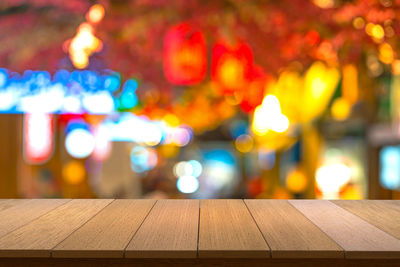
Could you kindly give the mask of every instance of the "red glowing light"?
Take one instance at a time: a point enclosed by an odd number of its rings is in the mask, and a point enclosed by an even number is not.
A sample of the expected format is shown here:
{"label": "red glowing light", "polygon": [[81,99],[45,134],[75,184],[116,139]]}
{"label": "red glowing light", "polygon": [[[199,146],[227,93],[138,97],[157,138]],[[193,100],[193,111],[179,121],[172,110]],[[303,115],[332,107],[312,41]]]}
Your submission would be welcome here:
{"label": "red glowing light", "polygon": [[248,85],[248,88],[242,94],[242,101],[240,102],[240,106],[243,111],[247,113],[253,112],[255,108],[261,104],[264,96],[264,92],[265,86],[268,81],[268,78],[261,67],[256,65],[253,69],[253,76],[251,80]]}
{"label": "red glowing light", "polygon": [[219,42],[213,47],[212,58],[212,78],[219,86],[223,94],[231,94],[236,91],[242,90],[247,84],[249,80],[251,80],[253,73],[253,54],[250,47],[246,44],[242,42],[237,43],[234,47],[224,42]]}
{"label": "red glowing light", "polygon": [[305,37],[309,44],[311,45],[315,45],[320,41],[320,37],[319,33],[313,30],[312,30],[308,32]]}
{"label": "red glowing light", "polygon": [[167,80],[171,83],[179,85],[191,85],[196,84],[202,81],[206,74],[207,61],[206,52],[206,44],[204,36],[201,32],[195,29],[189,23],[181,23],[171,28],[166,35],[164,42],[164,53],[163,55],[164,71]]}

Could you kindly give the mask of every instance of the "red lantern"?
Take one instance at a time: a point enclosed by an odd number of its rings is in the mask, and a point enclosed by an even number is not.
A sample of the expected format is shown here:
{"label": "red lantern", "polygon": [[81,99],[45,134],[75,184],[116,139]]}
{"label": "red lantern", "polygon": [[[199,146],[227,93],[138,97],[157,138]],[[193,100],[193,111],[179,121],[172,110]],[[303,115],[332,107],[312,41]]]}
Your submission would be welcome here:
{"label": "red lantern", "polygon": [[245,112],[248,113],[252,112],[255,108],[261,104],[264,96],[264,92],[265,86],[268,81],[268,77],[265,75],[264,71],[261,67],[256,65],[253,69],[253,74],[251,80],[248,84],[246,88],[241,92],[242,98],[240,105],[241,109]]}
{"label": "red lantern", "polygon": [[206,48],[206,44],[204,36],[200,31],[196,30],[188,23],[181,23],[171,28],[166,35],[164,42],[164,50],[163,59],[165,76],[170,83],[178,85],[191,85],[199,83],[203,80],[206,74],[207,63]]}
{"label": "red lantern", "polygon": [[237,43],[235,46],[231,46],[224,42],[219,42],[213,47],[212,58],[212,78],[219,86],[223,94],[231,94],[242,89],[244,89],[251,78],[253,69],[253,54],[250,47],[246,44],[241,42]]}

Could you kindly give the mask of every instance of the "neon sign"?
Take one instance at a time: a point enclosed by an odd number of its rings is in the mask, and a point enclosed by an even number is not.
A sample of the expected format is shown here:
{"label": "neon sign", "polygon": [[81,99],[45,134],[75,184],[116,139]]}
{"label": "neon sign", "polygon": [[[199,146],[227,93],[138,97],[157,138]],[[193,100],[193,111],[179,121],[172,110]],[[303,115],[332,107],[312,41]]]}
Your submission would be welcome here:
{"label": "neon sign", "polygon": [[[86,70],[69,72],[65,70],[59,70],[52,77],[48,72],[27,70],[22,75],[18,73],[10,72],[5,69],[0,69],[0,113],[75,113],[79,114],[83,113],[94,114],[109,114],[117,110],[130,109],[137,105],[138,100],[134,90],[132,90],[132,84],[137,84],[136,80],[130,79],[125,82],[122,92],[118,92],[121,86],[121,81],[118,74],[111,72],[104,74]],[[126,102],[127,94],[124,89],[129,87],[129,107],[119,106],[121,97],[122,103]]]}

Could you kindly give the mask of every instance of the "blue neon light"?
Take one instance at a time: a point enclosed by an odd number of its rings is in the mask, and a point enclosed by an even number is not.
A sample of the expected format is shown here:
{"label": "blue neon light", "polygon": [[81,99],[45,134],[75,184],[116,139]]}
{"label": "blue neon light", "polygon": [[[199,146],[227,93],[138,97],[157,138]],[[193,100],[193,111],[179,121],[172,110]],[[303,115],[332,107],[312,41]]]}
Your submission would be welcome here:
{"label": "blue neon light", "polygon": [[70,72],[66,70],[59,70],[52,76],[47,71],[36,71],[28,70],[21,74],[9,71],[5,69],[0,69],[0,113],[31,113],[35,112],[52,113],[78,113],[101,114],[109,114],[120,109],[130,109],[138,104],[138,99],[136,95],[136,90],[139,84],[133,79],[127,80],[123,86],[123,90],[121,90],[121,79],[118,73],[112,72],[101,74],[97,72],[85,70],[81,71],[77,70]]}
{"label": "blue neon light", "polygon": [[382,149],[380,153],[380,184],[385,188],[393,190],[400,189],[400,146],[389,146]]}

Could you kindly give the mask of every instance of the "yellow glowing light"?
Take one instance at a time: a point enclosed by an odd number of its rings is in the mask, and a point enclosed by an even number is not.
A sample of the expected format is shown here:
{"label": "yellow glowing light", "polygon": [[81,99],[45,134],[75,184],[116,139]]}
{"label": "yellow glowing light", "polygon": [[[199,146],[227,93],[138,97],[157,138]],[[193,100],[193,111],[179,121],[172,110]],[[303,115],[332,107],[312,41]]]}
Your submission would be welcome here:
{"label": "yellow glowing light", "polygon": [[337,198],[339,193],[340,189],[350,181],[352,172],[351,168],[346,165],[342,163],[333,163],[328,165],[324,165],[317,169],[316,174],[316,182],[317,186],[322,192],[324,198]]}
{"label": "yellow glowing light", "polygon": [[335,3],[335,1],[333,0],[313,0],[314,4],[321,8],[330,8],[334,7]]}
{"label": "yellow glowing light", "polygon": [[357,29],[361,29],[365,26],[365,22],[363,18],[359,17],[356,17],[353,21],[353,27]]}
{"label": "yellow glowing light", "polygon": [[342,71],[343,75],[342,82],[342,92],[343,98],[347,99],[350,103],[353,103],[357,101],[358,97],[358,72],[356,67],[352,64],[348,64],[343,67]]}
{"label": "yellow glowing light", "polygon": [[223,63],[220,68],[219,75],[222,83],[229,88],[234,88],[242,84],[243,80],[244,73],[244,69],[242,63],[238,60],[234,58],[227,58]]}
{"label": "yellow glowing light", "polygon": [[240,135],[235,141],[235,146],[237,150],[243,153],[246,153],[251,151],[253,147],[254,144],[253,139],[252,137],[246,134],[242,134],[244,135]]}
{"label": "yellow glowing light", "polygon": [[288,128],[289,126],[289,122],[288,118],[284,115],[282,114],[278,114],[277,116],[273,118],[273,122],[271,126],[271,130],[275,131],[276,132],[281,133],[285,132]]}
{"label": "yellow glowing light", "polygon": [[368,23],[365,28],[365,32],[369,35],[372,36],[373,29],[375,25],[376,24],[370,23]]}
{"label": "yellow glowing light", "polygon": [[266,95],[264,99],[263,98],[262,106],[263,110],[267,113],[281,113],[280,103],[279,102],[278,98],[274,95]]}
{"label": "yellow glowing light", "polygon": [[375,24],[371,30],[371,36],[372,36],[377,39],[382,39],[384,36],[384,30],[382,26],[377,24],[376,25]]}
{"label": "yellow glowing light", "polygon": [[394,60],[392,64],[392,73],[396,75],[400,75],[400,60]]}
{"label": "yellow glowing light", "polygon": [[362,192],[358,186],[350,185],[349,186],[345,186],[347,187],[340,193],[340,199],[355,200],[362,199],[363,197],[363,196]]}
{"label": "yellow glowing light", "polygon": [[304,86],[303,107],[301,111],[303,121],[309,121],[321,115],[326,108],[329,103],[329,101],[333,94],[339,80],[339,71],[335,68],[326,67],[324,63],[320,62],[315,62],[308,70],[305,75]]}
{"label": "yellow glowing light", "polygon": [[89,10],[86,15],[86,19],[90,22],[96,24],[94,23],[98,23],[103,19],[105,11],[103,6],[99,4],[94,4]]}
{"label": "yellow glowing light", "polygon": [[351,110],[351,108],[349,102],[344,98],[339,98],[335,100],[332,105],[331,110],[332,117],[336,120],[343,120],[347,119],[350,114]]}
{"label": "yellow glowing light", "polygon": [[95,52],[100,51],[102,47],[102,42],[97,38],[93,34],[93,28],[90,24],[86,23],[82,23],[79,27],[77,33],[71,41],[69,46],[69,50],[70,58],[75,67],[81,69],[87,67],[89,60],[90,55]]}
{"label": "yellow glowing light", "polygon": [[262,109],[262,106],[258,106],[255,110],[254,115],[252,126],[254,133],[260,136],[261,136],[267,133],[269,129],[269,125],[267,121],[264,119],[265,115]]}
{"label": "yellow glowing light", "polygon": [[86,68],[88,65],[89,61],[87,56],[85,53],[78,51],[74,53],[69,56],[74,64],[74,66],[80,69]]}
{"label": "yellow glowing light", "polygon": [[163,119],[169,126],[174,127],[178,127],[180,123],[180,121],[178,117],[173,114],[168,114],[164,116]]}
{"label": "yellow glowing light", "polygon": [[307,179],[305,175],[301,170],[297,169],[293,169],[288,175],[286,181],[286,186],[288,189],[289,190],[294,193],[299,193],[305,190],[307,185]]}
{"label": "yellow glowing light", "polygon": [[384,43],[379,46],[379,57],[380,61],[386,64],[390,64],[392,63],[394,59],[394,55],[392,47],[388,43]]}
{"label": "yellow glowing light", "polygon": [[314,97],[317,98],[323,93],[327,86],[327,84],[325,80],[324,80],[320,77],[315,77],[311,82],[311,92]]}
{"label": "yellow glowing light", "polygon": [[83,164],[78,161],[71,161],[65,165],[62,170],[62,174],[64,179],[67,183],[75,185],[79,184],[84,180],[86,172]]}
{"label": "yellow glowing light", "polygon": [[266,134],[270,130],[280,133],[284,132],[288,129],[289,125],[289,121],[287,117],[281,113],[280,103],[277,97],[273,95],[266,95],[261,105],[256,108],[254,114],[252,128],[255,134],[261,136]]}

